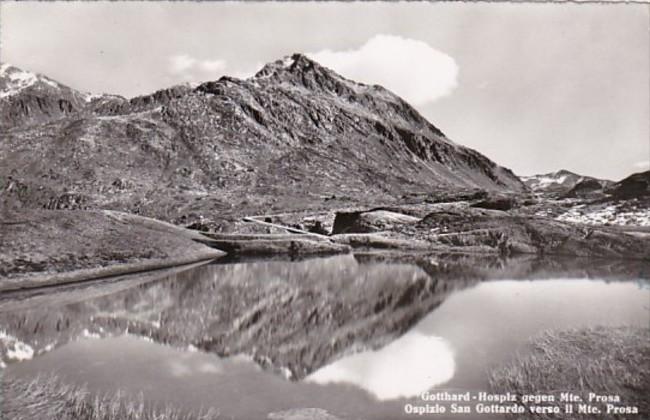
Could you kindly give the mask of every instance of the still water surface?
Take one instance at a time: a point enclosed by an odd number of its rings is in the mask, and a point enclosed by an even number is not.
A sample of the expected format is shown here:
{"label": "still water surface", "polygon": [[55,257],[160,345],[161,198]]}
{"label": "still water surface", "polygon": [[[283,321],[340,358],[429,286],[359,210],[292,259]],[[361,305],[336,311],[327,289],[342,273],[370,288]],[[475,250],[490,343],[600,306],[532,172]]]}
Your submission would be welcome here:
{"label": "still water surface", "polygon": [[[419,401],[418,395],[427,390],[488,390],[487,371],[492,367],[508,361],[518,352],[524,352],[528,338],[548,329],[582,327],[600,325],[646,325],[650,316],[650,292],[645,281],[613,281],[579,278],[553,278],[536,280],[500,280],[477,282],[445,294],[441,303],[399,337],[374,350],[349,348],[330,363],[315,370],[299,381],[289,381],[277,372],[262,369],[249,356],[241,355],[221,358],[211,353],[198,351],[192,346],[182,348],[159,344],[148,337],[131,333],[83,338],[77,337],[67,343],[24,362],[10,364],[6,374],[18,377],[31,377],[39,373],[54,372],[65,380],[87,385],[92,391],[111,392],[118,388],[130,393],[142,392],[149,401],[189,407],[216,407],[225,418],[248,419],[283,418],[272,414],[294,409],[319,408],[340,419],[382,419],[413,418],[404,414],[404,403]],[[361,265],[336,257],[325,260],[276,263],[264,266],[265,276],[281,282],[299,271],[303,284],[318,282],[331,264],[332,278],[341,273],[341,267],[346,266],[347,282],[370,281],[368,273],[387,272],[412,278],[423,273],[418,267],[386,270],[386,262],[381,267],[372,262]],[[184,275],[184,280],[198,283],[218,280],[219,266],[210,269],[200,268]],[[230,274],[249,276],[259,268],[259,263],[243,263]],[[306,270],[310,263],[318,267],[315,271]],[[168,307],[175,302],[164,301],[161,306]],[[258,264],[251,272],[246,265]],[[155,303],[147,312],[155,311]],[[160,284],[175,280],[163,279]],[[307,278],[311,273],[318,278]]]}

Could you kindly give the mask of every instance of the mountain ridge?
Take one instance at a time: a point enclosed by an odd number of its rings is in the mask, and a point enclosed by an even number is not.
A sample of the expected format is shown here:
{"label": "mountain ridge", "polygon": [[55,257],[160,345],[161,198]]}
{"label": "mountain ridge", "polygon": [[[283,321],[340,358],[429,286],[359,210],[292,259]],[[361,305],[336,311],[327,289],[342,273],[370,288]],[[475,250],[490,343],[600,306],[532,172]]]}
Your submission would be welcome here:
{"label": "mountain ridge", "polygon": [[[348,80],[299,53],[268,64],[247,80],[227,76],[195,86],[179,85],[129,99],[115,95],[87,95],[64,86],[57,90],[26,91],[0,100],[0,106],[15,110],[0,128],[7,139],[0,146],[0,159],[12,158],[2,175],[13,179],[15,196],[22,205],[52,208],[104,208],[133,212],[167,220],[226,212],[256,212],[262,209],[330,205],[328,197],[339,205],[391,202],[412,191],[465,190],[526,191],[526,187],[509,169],[503,168],[475,150],[454,143],[401,98],[380,86],[363,84]],[[60,100],[72,104],[64,111],[56,112]],[[50,167],[38,167],[44,158]]]}

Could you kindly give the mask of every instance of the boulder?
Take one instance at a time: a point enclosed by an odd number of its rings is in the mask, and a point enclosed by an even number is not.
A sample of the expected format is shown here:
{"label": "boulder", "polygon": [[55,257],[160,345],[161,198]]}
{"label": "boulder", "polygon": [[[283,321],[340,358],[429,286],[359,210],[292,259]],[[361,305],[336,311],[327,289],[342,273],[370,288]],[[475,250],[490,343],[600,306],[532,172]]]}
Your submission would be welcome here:
{"label": "boulder", "polygon": [[493,195],[495,196],[490,196],[485,199],[471,205],[471,207],[489,209],[494,210],[507,211],[512,209],[516,206],[517,202],[514,197],[507,196],[501,195]]}
{"label": "boulder", "polygon": [[377,210],[342,212],[336,212],[332,234],[355,233],[369,233],[387,230],[391,230],[398,226],[413,224],[417,223],[420,219],[416,217],[388,210],[376,209]]}

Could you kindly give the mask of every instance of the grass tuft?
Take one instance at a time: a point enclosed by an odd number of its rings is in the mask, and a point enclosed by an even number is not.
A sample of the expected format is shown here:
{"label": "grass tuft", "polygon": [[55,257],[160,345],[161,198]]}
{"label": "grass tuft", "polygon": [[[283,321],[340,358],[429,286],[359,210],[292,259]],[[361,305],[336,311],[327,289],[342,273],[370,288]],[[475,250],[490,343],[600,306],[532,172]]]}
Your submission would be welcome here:
{"label": "grass tuft", "polygon": [[[595,327],[591,328],[556,331],[552,330],[545,332],[531,340],[528,353],[516,356],[513,361],[490,372],[490,384],[493,391],[501,393],[510,392],[520,395],[541,394],[552,394],[558,399],[560,392],[571,392],[586,398],[590,392],[602,395],[619,395],[622,402],[617,405],[636,406],[641,414],[633,418],[639,418],[650,413],[650,345],[650,329],[637,327]],[[539,419],[558,419],[557,415],[535,415]],[[584,419],[591,418],[584,414],[575,417]],[[530,413],[521,418],[531,418]],[[592,417],[602,419],[603,415]],[[565,403],[555,403],[561,407]]]}
{"label": "grass tuft", "polygon": [[29,381],[17,380],[5,378],[2,384],[2,397],[3,403],[0,417],[15,420],[51,419],[64,420],[214,420],[220,418],[214,410],[201,411],[197,413],[190,413],[168,405],[158,407],[146,403],[142,394],[136,396],[128,395],[120,391],[110,395],[91,395],[86,387],[66,384],[54,376],[41,376]]}

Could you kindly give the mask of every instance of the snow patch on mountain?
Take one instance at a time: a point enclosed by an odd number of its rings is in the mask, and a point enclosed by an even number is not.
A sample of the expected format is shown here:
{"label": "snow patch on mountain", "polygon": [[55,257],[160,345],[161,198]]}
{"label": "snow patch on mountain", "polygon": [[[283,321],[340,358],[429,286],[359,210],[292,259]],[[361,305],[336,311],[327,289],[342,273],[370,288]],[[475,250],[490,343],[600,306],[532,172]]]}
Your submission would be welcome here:
{"label": "snow patch on mountain", "polygon": [[11,66],[7,63],[4,63],[0,65],[0,77],[4,75]]}
{"label": "snow patch on mountain", "polygon": [[13,96],[34,85],[40,82],[55,89],[60,89],[61,85],[55,81],[43,76],[11,66],[10,64],[5,63],[0,66],[0,98],[4,98]]}
{"label": "snow patch on mountain", "polygon": [[650,210],[641,206],[637,207],[631,206],[627,203],[614,204],[599,206],[578,205],[563,213],[556,217],[556,220],[593,225],[645,226],[650,226]]}
{"label": "snow patch on mountain", "polygon": [[557,177],[545,175],[538,176],[522,176],[521,179],[526,183],[530,183],[536,188],[545,188],[553,184],[563,184],[567,180],[567,176],[564,175]]}
{"label": "snow patch on mountain", "polygon": [[83,94],[84,100],[87,102],[91,102],[96,99],[99,99],[105,96],[102,94],[101,94],[87,93],[87,92]]}
{"label": "snow patch on mountain", "polygon": [[3,64],[0,68],[0,76],[3,80],[5,85],[0,92],[0,98],[12,96],[20,92],[24,89],[34,84],[38,81],[38,77],[33,73],[17,69],[7,64]]}
{"label": "snow patch on mountain", "polygon": [[284,68],[288,68],[292,65],[294,64],[295,60],[292,56],[287,56],[282,59],[282,65]]}
{"label": "snow patch on mountain", "polygon": [[50,86],[56,89],[59,89],[61,86],[56,82],[52,80],[45,78],[40,78],[41,81]]}

